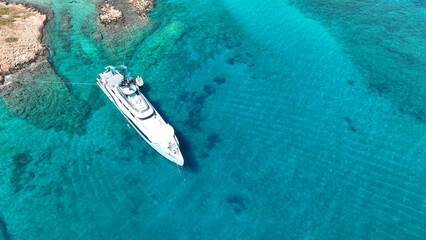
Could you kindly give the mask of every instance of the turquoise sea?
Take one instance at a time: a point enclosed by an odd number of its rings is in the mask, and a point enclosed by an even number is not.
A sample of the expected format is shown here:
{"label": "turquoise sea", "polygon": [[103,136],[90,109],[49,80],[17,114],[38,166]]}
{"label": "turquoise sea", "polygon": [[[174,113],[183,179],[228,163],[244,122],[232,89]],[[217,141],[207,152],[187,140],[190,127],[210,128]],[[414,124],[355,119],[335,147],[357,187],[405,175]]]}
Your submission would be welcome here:
{"label": "turquoise sea", "polygon": [[156,7],[149,15],[151,20],[144,28],[132,27],[114,34],[97,31],[95,2],[88,0],[28,0],[23,2],[37,4],[53,11],[53,16],[47,27],[45,41],[49,49],[47,71],[26,73],[25,78],[38,81],[62,81],[95,83],[96,76],[107,65],[127,65],[131,74],[142,76],[147,84],[143,91],[163,116],[176,130],[187,163],[181,170],[154,151],[127,123],[120,113],[96,85],[31,84],[16,88],[16,92],[0,99],[0,239],[397,239],[426,239],[426,3],[420,0],[219,0],[215,1],[157,0]]}

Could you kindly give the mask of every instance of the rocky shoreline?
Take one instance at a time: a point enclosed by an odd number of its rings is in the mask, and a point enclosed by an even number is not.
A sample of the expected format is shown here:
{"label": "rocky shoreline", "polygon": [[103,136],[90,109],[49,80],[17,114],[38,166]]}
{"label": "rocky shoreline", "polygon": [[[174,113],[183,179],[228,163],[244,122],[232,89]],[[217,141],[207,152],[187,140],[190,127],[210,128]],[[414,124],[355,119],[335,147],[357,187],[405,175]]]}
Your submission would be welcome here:
{"label": "rocky shoreline", "polygon": [[[8,53],[0,55],[0,95],[4,104],[11,114],[24,120],[34,126],[41,129],[52,129],[80,135],[85,133],[87,117],[91,111],[91,106],[84,100],[78,96],[74,95],[69,86],[62,84],[44,84],[44,82],[59,82],[64,81],[55,71],[48,60],[49,54],[48,47],[44,44],[46,27],[53,16],[53,12],[49,9],[34,4],[19,4],[0,2],[0,42],[0,51]],[[126,52],[130,54],[132,47],[150,32],[152,27],[146,14],[154,8],[154,0],[116,0],[110,3],[105,0],[95,4],[98,15],[97,29],[93,32],[93,39],[103,44],[112,58],[123,58],[122,46],[126,46]],[[70,16],[65,12],[61,19],[61,32],[65,32],[72,28]],[[85,52],[77,42],[75,48]],[[101,19],[102,13],[106,15]],[[68,41],[64,41],[65,46]]]}
{"label": "rocky shoreline", "polygon": [[155,4],[154,0],[117,0],[113,1],[109,0],[102,0],[96,4],[96,8],[98,13],[99,22],[106,28],[110,28],[111,27],[115,28],[122,27],[128,24],[133,24],[141,20],[148,18],[146,14],[150,12],[154,8]]}
{"label": "rocky shoreline", "polygon": [[[29,67],[32,64],[46,61],[47,46],[44,43],[45,32],[46,26],[53,15],[52,11],[44,7],[38,5],[26,3],[11,3],[7,1],[0,1],[0,37],[0,50],[2,53],[0,56],[0,85],[5,85],[5,76],[12,74]],[[115,35],[120,35],[124,28],[146,25],[149,20],[147,15],[155,6],[154,0],[101,0],[96,5],[96,9],[98,13],[98,34],[98,38],[104,38],[99,32],[109,33],[113,39]]]}
{"label": "rocky shoreline", "polygon": [[[3,79],[0,83],[0,95],[5,105],[11,114],[26,121],[36,127],[42,129],[53,129],[57,131],[64,131],[74,134],[84,134],[85,130],[85,124],[87,117],[91,110],[87,102],[72,94],[69,88],[64,84],[54,84],[47,85],[42,82],[57,82],[64,81],[56,73],[48,60],[48,47],[44,45],[46,26],[53,16],[53,11],[40,6],[29,4],[19,4],[5,3],[1,6],[8,6],[14,9],[21,9],[19,14],[29,14],[39,16],[42,21],[34,21],[38,25],[28,25],[23,28],[17,28],[14,24],[15,17],[12,16],[8,26],[4,26],[0,30],[2,37],[4,32],[10,31],[9,27],[13,27],[13,34],[20,35],[28,33],[32,33],[28,47],[24,49],[29,52],[17,51],[15,50],[21,46],[19,45],[14,48],[9,45],[5,45],[9,51],[18,56],[24,54],[30,57],[25,61],[21,61],[17,64],[8,64],[12,66],[2,72]],[[9,54],[5,56],[3,54],[1,64],[13,62],[11,57],[15,55]],[[18,13],[14,10],[1,10],[0,13]],[[31,19],[29,15],[24,15],[26,19]],[[4,41],[1,36],[0,41]]]}
{"label": "rocky shoreline", "polygon": [[27,67],[31,64],[37,61],[45,55],[47,49],[44,44],[45,28],[53,13],[48,9],[32,4],[19,4],[4,2],[0,2],[0,32],[2,37],[0,39],[0,50],[2,53],[0,56],[0,84],[4,84],[4,76],[10,74],[15,73]]}

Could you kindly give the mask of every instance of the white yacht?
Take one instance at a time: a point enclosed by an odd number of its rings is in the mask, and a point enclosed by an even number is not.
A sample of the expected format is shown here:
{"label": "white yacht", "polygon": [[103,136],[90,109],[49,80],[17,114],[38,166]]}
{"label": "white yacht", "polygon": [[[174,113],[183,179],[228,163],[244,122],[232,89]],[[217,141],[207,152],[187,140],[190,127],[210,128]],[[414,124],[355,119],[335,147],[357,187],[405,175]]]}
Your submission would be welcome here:
{"label": "white yacht", "polygon": [[104,73],[98,74],[97,83],[104,92],[120,111],[142,138],[158,152],[166,158],[180,166],[183,166],[184,160],[179,147],[179,142],[175,134],[173,127],[164,121],[163,119],[151,104],[140,91],[139,89],[143,84],[143,79],[137,76],[136,81],[132,78],[119,73],[125,71],[124,67],[120,70],[113,67],[109,66]]}

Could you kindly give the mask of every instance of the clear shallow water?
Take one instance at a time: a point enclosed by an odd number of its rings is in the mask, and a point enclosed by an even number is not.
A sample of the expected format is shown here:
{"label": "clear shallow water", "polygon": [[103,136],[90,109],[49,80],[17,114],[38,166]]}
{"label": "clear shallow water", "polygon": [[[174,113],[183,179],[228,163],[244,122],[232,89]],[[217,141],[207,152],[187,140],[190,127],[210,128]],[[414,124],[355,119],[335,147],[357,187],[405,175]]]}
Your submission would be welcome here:
{"label": "clear shallow water", "polygon": [[[336,38],[335,29],[315,17],[309,18],[295,6],[276,1],[218,1],[213,3],[183,1],[158,1],[156,10],[151,14],[150,34],[132,31],[144,40],[131,42],[126,63],[134,74],[142,75],[149,86],[146,93],[154,104],[178,132],[188,165],[180,171],[148,146],[132,129],[128,129],[123,118],[97,87],[72,86],[69,91],[83,102],[94,102],[87,120],[80,123],[85,130],[81,133],[65,128],[41,128],[10,114],[3,101],[0,106],[1,151],[0,212],[2,237],[13,239],[219,239],[422,239],[426,237],[425,138],[426,127],[419,117],[399,109],[395,95],[371,91],[368,78],[343,39]],[[108,55],[108,50],[92,38],[96,26],[93,2],[37,1],[54,9],[55,15],[48,29],[47,43],[52,50],[50,61],[57,76],[68,81],[89,82],[109,63],[122,64],[121,58]],[[421,83],[425,78],[421,63],[415,61],[413,67]],[[424,13],[424,7],[401,2],[407,8]],[[406,36],[421,46],[421,38],[413,33]],[[424,98],[425,92],[419,87],[414,93]],[[369,8],[358,13],[366,20]],[[118,50],[127,48],[123,43],[113,46]],[[383,66],[386,62],[375,62],[376,66]],[[369,25],[378,27],[373,20]]]}

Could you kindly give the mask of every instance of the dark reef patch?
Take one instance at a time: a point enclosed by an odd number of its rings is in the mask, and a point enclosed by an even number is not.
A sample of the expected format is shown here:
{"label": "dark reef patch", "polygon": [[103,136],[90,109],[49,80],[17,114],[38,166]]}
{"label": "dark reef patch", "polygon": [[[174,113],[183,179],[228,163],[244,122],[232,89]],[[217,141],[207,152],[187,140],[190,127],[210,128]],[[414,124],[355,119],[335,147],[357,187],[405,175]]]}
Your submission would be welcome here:
{"label": "dark reef patch", "polygon": [[185,125],[189,126],[192,130],[197,131],[201,131],[200,124],[203,121],[202,116],[202,110],[204,107],[205,102],[207,98],[216,92],[215,88],[213,86],[209,85],[204,85],[203,88],[203,93],[195,92],[191,92],[184,94],[179,97],[180,101],[185,102],[185,105],[189,107],[188,114],[188,120],[184,121]]}
{"label": "dark reef patch", "polygon": [[215,145],[219,142],[220,142],[219,136],[218,135],[213,133],[214,134],[210,134],[207,138],[207,147],[209,150],[215,147]]}
{"label": "dark reef patch", "polygon": [[105,151],[106,150],[102,147],[98,148],[95,152],[97,154],[103,154]]}
{"label": "dark reef patch", "polygon": [[10,180],[12,185],[15,189],[15,193],[21,190],[30,180],[34,178],[34,173],[30,171],[31,172],[27,172],[27,168],[29,164],[33,161],[30,151],[25,151],[25,152],[17,154],[14,155],[12,159],[13,168],[12,172],[12,176]]}
{"label": "dark reef patch", "polygon": [[95,88],[91,88],[90,90],[88,99],[90,99],[91,103],[91,108],[93,111],[97,110],[104,105],[110,101],[107,100],[109,100],[102,92]]}
{"label": "dark reef patch", "polygon": [[71,42],[69,38],[73,33],[73,28],[72,30],[73,25],[71,23],[72,17],[68,10],[65,10],[60,13],[61,19],[59,23],[60,30],[59,35],[60,40],[61,38],[61,46],[64,51],[68,53],[72,52],[71,51]]}
{"label": "dark reef patch", "polygon": [[86,18],[86,19],[82,24],[80,27],[81,33],[88,39],[92,40],[96,43],[98,43],[102,41],[104,37],[104,36],[101,31],[96,30],[96,25],[92,24],[96,21],[94,21],[95,16],[91,15]]}
{"label": "dark reef patch", "polygon": [[45,160],[49,161],[48,160],[52,159],[52,152],[50,151],[44,151],[41,155],[39,162],[38,160],[36,164],[38,164],[42,161]]}
{"label": "dark reef patch", "polygon": [[234,65],[235,63],[235,58],[229,58],[229,60],[228,58],[226,62],[231,65]]}
{"label": "dark reef patch", "polygon": [[203,93],[196,92],[192,92],[184,94],[179,97],[180,101],[185,102],[185,105],[189,107],[188,114],[188,120],[184,121],[185,125],[189,126],[192,130],[197,131],[201,131],[200,124],[203,121],[202,116],[202,110],[204,107],[205,102],[207,98],[216,92],[216,90],[213,86],[209,85],[204,85],[203,88]]}
{"label": "dark reef patch", "polygon": [[412,0],[413,4],[418,7],[426,8],[426,1],[422,0]]}
{"label": "dark reef patch", "polygon": [[200,168],[196,159],[193,146],[192,147],[191,143],[186,136],[177,130],[175,128],[176,135],[179,140],[180,144],[180,149],[182,153],[185,162],[184,164],[184,168],[189,170],[194,173],[198,172]]}
{"label": "dark reef patch", "polygon": [[189,111],[188,116],[188,120],[185,121],[185,125],[189,126],[191,130],[195,131],[199,131],[201,130],[200,125],[202,118],[201,113],[202,107],[198,106],[198,107],[195,106]]}
{"label": "dark reef patch", "polygon": [[223,77],[216,77],[212,80],[219,85],[221,85],[225,83],[226,81],[227,80]]}
{"label": "dark reef patch", "polygon": [[344,119],[348,126],[351,131],[355,133],[356,131],[357,133],[357,130],[354,126],[351,119],[348,117],[344,117]]}
{"label": "dark reef patch", "polygon": [[210,85],[206,85],[203,87],[203,91],[209,96],[215,93],[216,90]]}
{"label": "dark reef patch", "polygon": [[380,97],[381,96],[385,96],[384,95],[392,92],[391,91],[389,84],[386,82],[379,82],[375,83],[370,83],[369,88],[370,86],[370,90],[374,92],[374,91],[378,93]]}
{"label": "dark reef patch", "polygon": [[247,200],[243,197],[239,195],[235,194],[234,195],[227,197],[226,202],[234,207],[233,208],[235,214],[239,214],[244,210],[246,209],[246,202]]}
{"label": "dark reef patch", "polygon": [[104,37],[104,36],[101,32],[97,31],[93,31],[92,34],[93,39],[96,41],[102,41]]}
{"label": "dark reef patch", "polygon": [[76,43],[76,48],[80,57],[80,60],[81,58],[83,64],[88,65],[92,65],[94,63],[92,59],[90,57],[84,50],[81,45],[82,44]]}
{"label": "dark reef patch", "polygon": [[203,120],[201,114],[207,95],[204,93],[191,92],[180,96],[180,100],[187,103],[185,105],[189,107],[188,114],[188,119],[183,123],[188,126],[189,126],[191,130],[196,131],[201,131],[200,124]]}
{"label": "dark reef patch", "polygon": [[11,236],[9,232],[8,231],[6,222],[5,222],[1,216],[0,214],[0,239],[9,240],[11,239]]}
{"label": "dark reef patch", "polygon": [[91,15],[86,18],[86,19],[83,23],[80,28],[81,33],[85,36],[85,38],[93,44],[93,46],[96,46],[97,50],[97,56],[93,56],[89,55],[90,58],[96,62],[96,58],[97,60],[99,55],[100,56],[108,57],[107,49],[106,48],[103,42],[105,38],[107,33],[103,32],[97,28],[96,21],[93,20],[96,19],[96,16]]}

